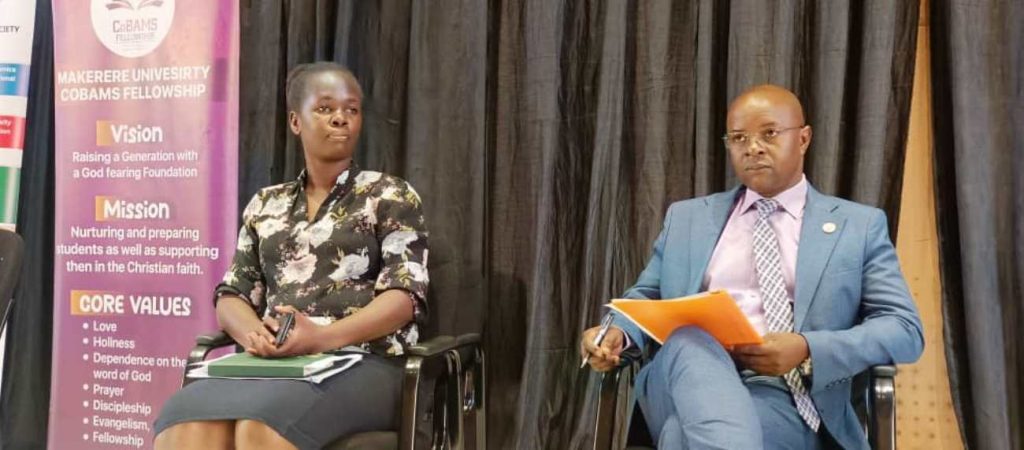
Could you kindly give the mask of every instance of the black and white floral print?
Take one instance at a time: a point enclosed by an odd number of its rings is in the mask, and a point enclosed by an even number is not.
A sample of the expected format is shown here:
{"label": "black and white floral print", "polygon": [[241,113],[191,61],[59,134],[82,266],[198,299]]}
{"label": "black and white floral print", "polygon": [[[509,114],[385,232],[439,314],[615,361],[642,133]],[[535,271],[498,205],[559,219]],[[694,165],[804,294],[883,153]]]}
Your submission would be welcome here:
{"label": "black and white floral print", "polygon": [[374,171],[363,171],[354,165],[339,176],[333,189],[312,221],[308,221],[304,172],[297,180],[265,188],[257,192],[244,211],[235,255],[222,283],[216,289],[217,295],[232,294],[247,300],[259,314],[268,314],[275,305],[292,305],[321,323],[328,323],[354,313],[368,304],[377,294],[390,289],[406,290],[414,300],[414,320],[391,335],[360,345],[366,350],[383,355],[402,355],[406,347],[418,342],[418,327],[426,320],[426,295],[429,278],[427,270],[427,235],[419,196],[408,183],[399,178]]}

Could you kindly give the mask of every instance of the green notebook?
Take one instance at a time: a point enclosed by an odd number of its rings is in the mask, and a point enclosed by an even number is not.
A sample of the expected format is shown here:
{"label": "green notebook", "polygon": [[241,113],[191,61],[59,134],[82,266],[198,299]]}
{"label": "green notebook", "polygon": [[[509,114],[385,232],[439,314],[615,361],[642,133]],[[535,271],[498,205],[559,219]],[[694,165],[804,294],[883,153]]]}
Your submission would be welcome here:
{"label": "green notebook", "polygon": [[287,377],[294,378],[305,377],[331,367],[337,358],[333,355],[323,354],[299,356],[270,359],[257,357],[247,353],[237,353],[209,362],[208,367],[208,375],[219,377],[269,377]]}

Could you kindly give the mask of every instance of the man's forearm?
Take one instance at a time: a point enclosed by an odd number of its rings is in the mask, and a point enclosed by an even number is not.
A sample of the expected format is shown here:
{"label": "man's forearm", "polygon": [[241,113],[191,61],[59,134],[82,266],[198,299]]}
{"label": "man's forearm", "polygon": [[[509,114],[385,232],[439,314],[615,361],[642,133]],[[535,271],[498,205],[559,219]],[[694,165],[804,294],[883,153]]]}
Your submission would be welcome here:
{"label": "man's forearm", "polygon": [[913,362],[919,357],[923,344],[919,330],[910,322],[901,317],[890,316],[875,318],[845,330],[830,330],[808,331],[801,333],[806,339],[814,368],[813,374],[814,382],[813,391],[817,392],[837,382],[843,382],[874,365],[895,363],[900,364]]}

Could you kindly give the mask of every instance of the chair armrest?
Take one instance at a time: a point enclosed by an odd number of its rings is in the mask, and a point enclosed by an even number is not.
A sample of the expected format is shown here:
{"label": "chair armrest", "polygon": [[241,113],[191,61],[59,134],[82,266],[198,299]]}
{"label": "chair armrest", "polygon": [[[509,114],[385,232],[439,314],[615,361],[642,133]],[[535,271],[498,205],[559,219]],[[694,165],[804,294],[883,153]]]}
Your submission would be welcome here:
{"label": "chair armrest", "polygon": [[234,344],[235,342],[227,333],[222,330],[218,330],[210,333],[201,334],[196,337],[196,345],[189,354],[186,366],[186,371],[190,368],[206,359],[207,356],[212,350]]}
{"label": "chair armrest", "polygon": [[[457,336],[437,336],[406,348],[406,372],[402,386],[402,408],[398,447],[403,450],[411,450],[418,446],[415,440],[425,438],[417,436],[418,418],[433,416],[433,436],[439,436],[455,448],[462,446],[462,411],[465,398],[462,383],[463,368],[478,368],[482,371],[482,354],[479,334],[474,333]],[[420,401],[421,391],[440,395],[434,400],[442,406],[433,407]]]}
{"label": "chair armrest", "polygon": [[438,336],[426,341],[420,342],[415,345],[411,346],[406,349],[406,353],[410,356],[431,357],[442,354],[447,351],[457,347],[457,342],[455,338],[451,336]]}
{"label": "chair armrest", "polygon": [[893,365],[878,365],[871,368],[869,403],[869,413],[868,436],[873,449],[878,450],[895,450],[896,419],[895,384],[895,377],[898,369]]}
{"label": "chair armrest", "polygon": [[235,342],[227,333],[222,330],[216,330],[218,331],[198,335],[196,338],[196,344],[190,352],[187,360],[182,379],[182,388],[192,381],[187,375],[189,371],[205,360],[209,353],[215,349],[235,344]]}
{"label": "chair armrest", "polygon": [[[420,391],[435,383],[440,383],[440,398],[436,398],[444,407],[434,408],[433,421],[434,436],[443,436],[455,449],[462,446],[460,439],[463,422],[463,405],[465,401],[465,392],[462,378],[464,370],[470,369],[481,372],[477,380],[473,380],[473,385],[480,388],[479,400],[474,399],[474,403],[479,402],[482,406],[483,357],[479,334],[466,334],[458,336],[439,336],[409,347],[405,350],[407,356],[403,389],[402,418],[399,447],[404,450],[416,448],[416,425],[421,417],[429,417],[433,414],[427,411],[428,406],[420,402]],[[423,385],[426,380],[432,381],[427,385]],[[436,386],[432,391],[438,393]]]}
{"label": "chair armrest", "polygon": [[879,377],[883,377],[894,378],[898,371],[895,365],[877,365],[871,367],[871,371],[872,377],[878,378]]}
{"label": "chair armrest", "polygon": [[433,357],[455,349],[478,346],[480,342],[480,338],[479,334],[473,333],[460,335],[456,337],[450,336],[439,336],[417,344],[408,348],[407,353],[412,356]]}
{"label": "chair armrest", "polygon": [[[456,376],[462,367],[469,367],[479,364],[482,357],[482,352],[480,346],[480,336],[474,333],[457,336],[438,336],[405,349],[411,360],[420,360],[414,362],[418,377],[433,379],[443,375]],[[407,369],[411,367],[408,363]]]}
{"label": "chair armrest", "polygon": [[223,330],[218,330],[215,332],[198,335],[196,338],[196,344],[201,345],[208,346],[212,348],[217,348],[229,345],[234,344],[234,339]]}

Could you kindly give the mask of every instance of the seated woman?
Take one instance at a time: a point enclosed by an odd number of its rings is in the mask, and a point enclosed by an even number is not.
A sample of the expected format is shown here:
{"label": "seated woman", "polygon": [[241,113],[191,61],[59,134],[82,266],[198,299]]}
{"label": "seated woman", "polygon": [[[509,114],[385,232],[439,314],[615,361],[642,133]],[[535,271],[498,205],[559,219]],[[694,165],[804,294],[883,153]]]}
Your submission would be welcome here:
{"label": "seated woman", "polygon": [[[284,380],[207,379],[195,381],[175,394],[165,405],[155,426],[157,449],[320,448],[341,437],[358,432],[397,430],[400,407],[403,349],[418,342],[417,326],[425,317],[427,238],[419,196],[406,181],[377,172],[361,170],[351,161],[362,124],[361,108],[362,92],[352,73],[338,64],[323,62],[297,66],[288,76],[286,90],[289,129],[301,139],[306,169],[296,180],[260,190],[245,209],[235,257],[223,281],[216,289],[216,312],[219,325],[250,353],[267,358],[318,353],[355,345],[371,352],[352,368],[317,385]],[[296,312],[294,327],[281,347],[273,345],[278,314]]]}

